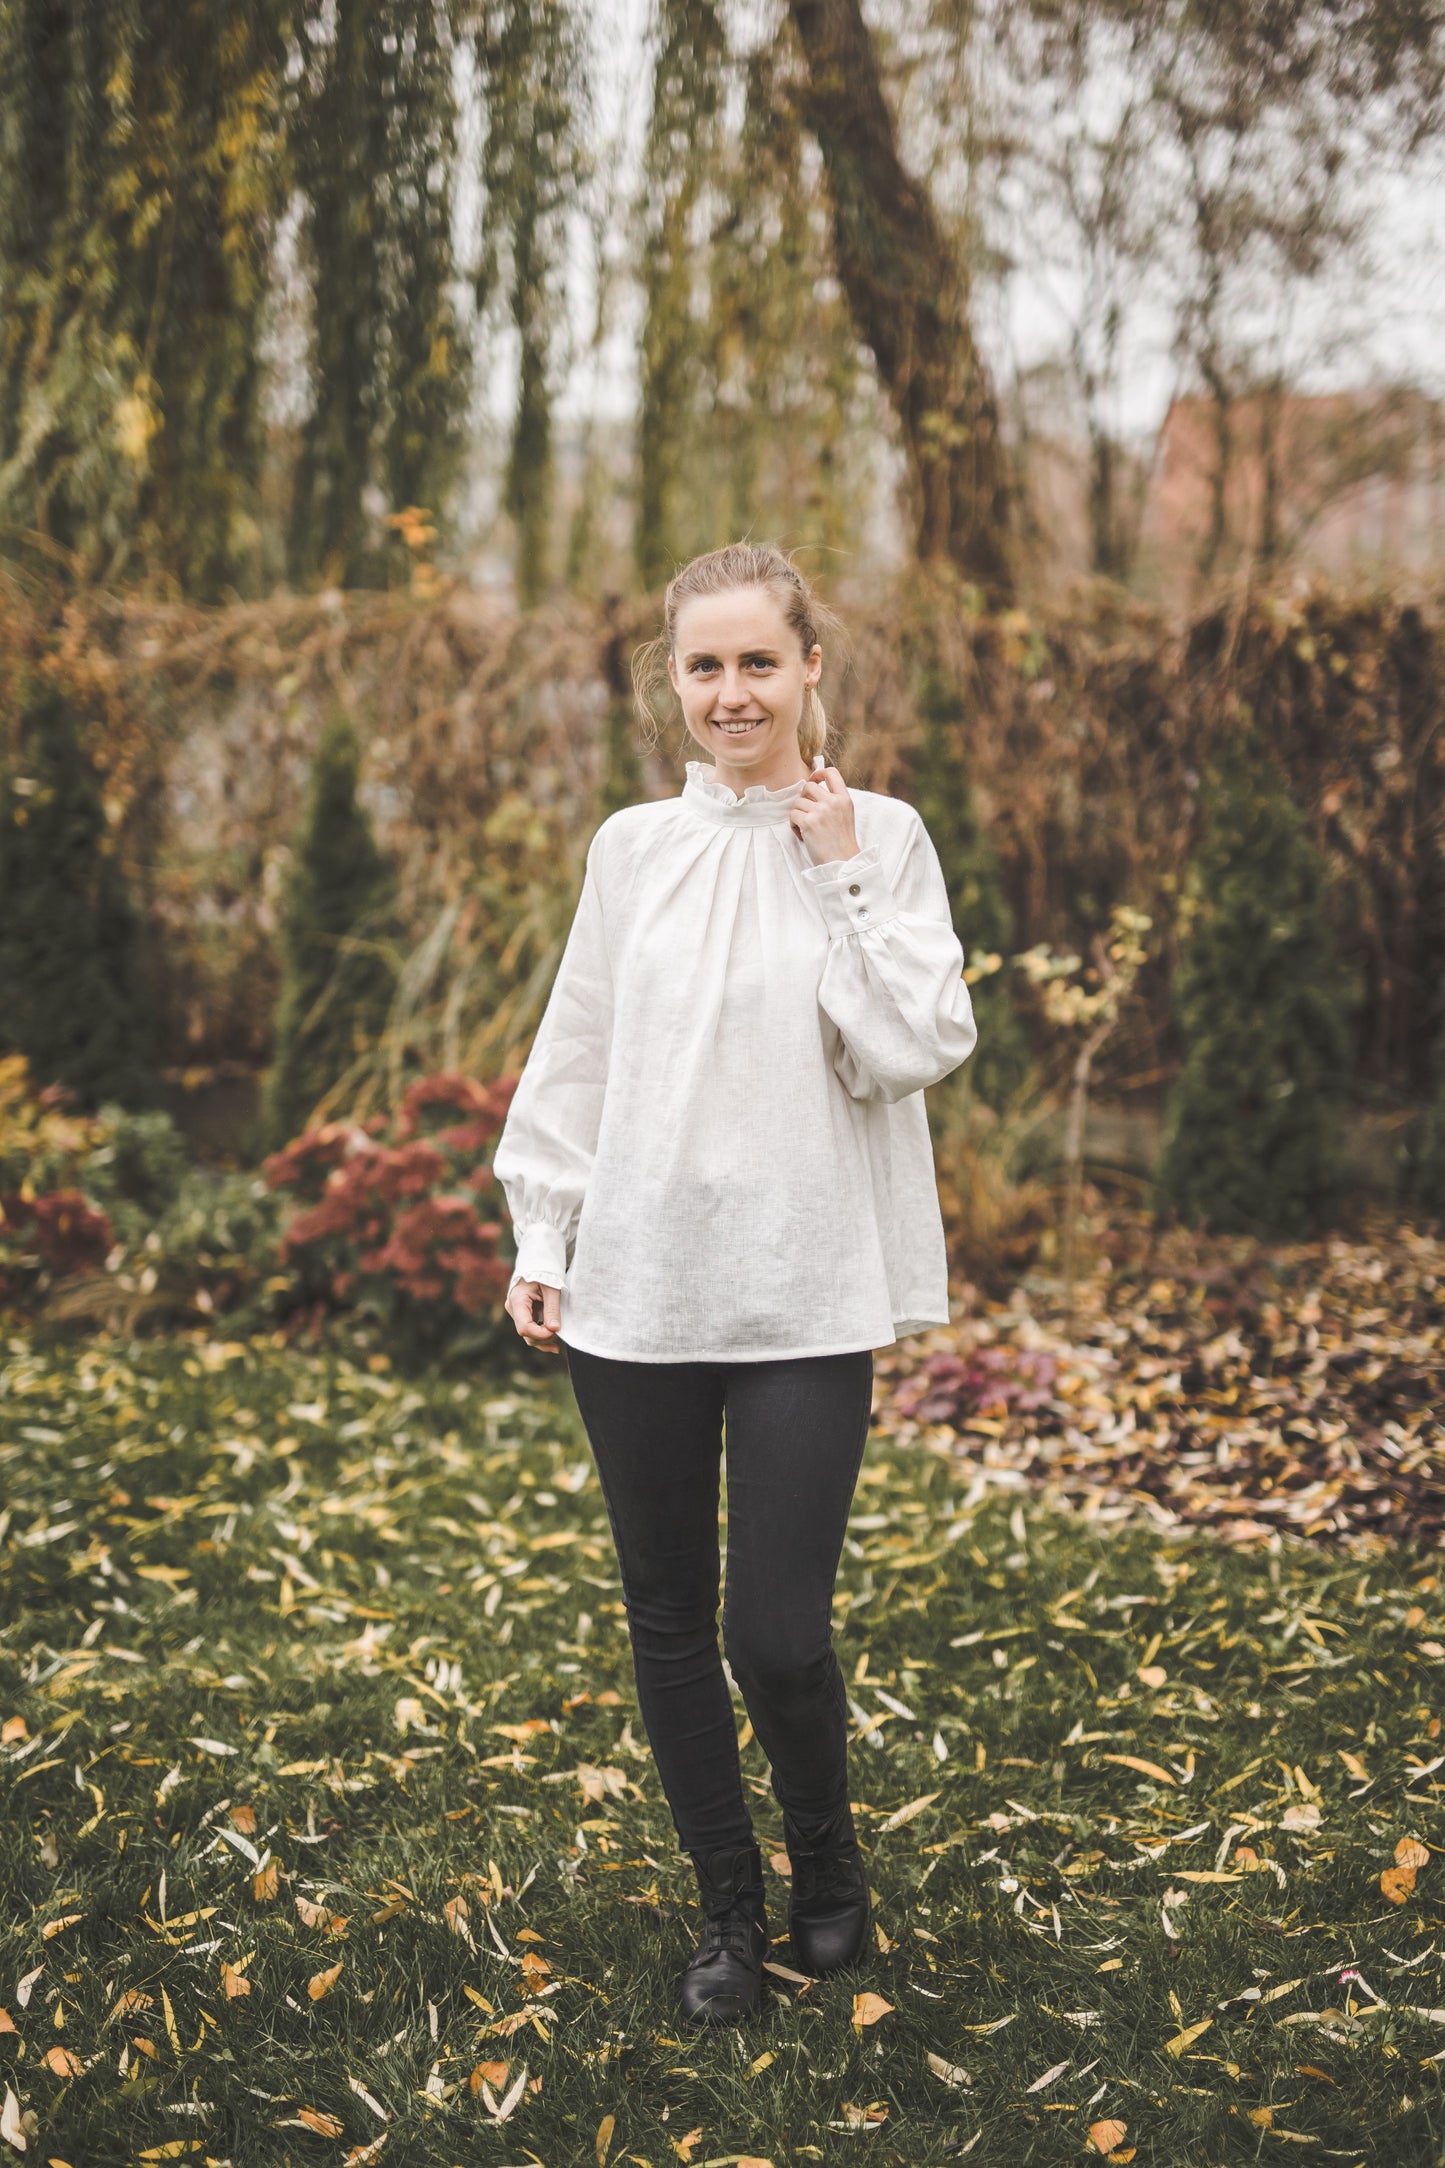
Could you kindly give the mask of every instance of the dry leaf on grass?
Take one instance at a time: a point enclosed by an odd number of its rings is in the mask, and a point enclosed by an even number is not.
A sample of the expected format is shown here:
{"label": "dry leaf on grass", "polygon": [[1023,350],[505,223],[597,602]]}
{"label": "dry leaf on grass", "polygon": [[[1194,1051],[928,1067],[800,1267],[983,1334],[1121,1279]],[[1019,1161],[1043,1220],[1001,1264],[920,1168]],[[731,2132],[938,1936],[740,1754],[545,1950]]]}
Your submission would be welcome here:
{"label": "dry leaf on grass", "polygon": [[1212,2017],[1208,2017],[1183,2030],[1164,2043],[1166,2052],[1177,2058],[1183,2055],[1186,2049],[1202,2036],[1212,2025],[1213,2021]]}
{"label": "dry leaf on grass", "polygon": [[313,2002],[318,2001],[327,1995],[337,1982],[343,1969],[344,1960],[340,1960],[337,1964],[310,1977],[307,1983],[307,1994]]}
{"label": "dry leaf on grass", "polygon": [[340,2118],[304,2105],[297,2112],[297,2121],[323,2137],[337,2138],[343,2135],[345,2126]]}
{"label": "dry leaf on grass", "polygon": [[1430,1854],[1428,1848],[1416,1838],[1407,1836],[1400,1839],[1395,1849],[1394,1858],[1396,1866],[1418,1871],[1429,1864]]}
{"label": "dry leaf on grass", "polygon": [[1171,1787],[1177,1787],[1177,1779],[1158,1764],[1143,1758],[1131,1755],[1105,1754],[1099,1758],[1105,1762],[1125,1767]]}
{"label": "dry leaf on grass", "polygon": [[596,2134],[595,2149],[598,2168],[606,2168],[607,2157],[615,2128],[615,2116],[609,2113],[601,2120]]}
{"label": "dry leaf on grass", "polygon": [[845,2101],[841,2105],[842,2126],[858,2129],[880,2126],[886,2119],[889,2111],[887,2103],[875,2101],[859,2107]]}
{"label": "dry leaf on grass", "polygon": [[43,2058],[46,2067],[54,2074],[61,2077],[73,2076],[79,2074],[83,2067],[81,2060],[74,2052],[62,2046],[54,2046],[48,2050]]}
{"label": "dry leaf on grass", "polygon": [[17,2151],[25,2152],[28,2141],[22,2123],[19,2103],[13,2090],[7,2084],[3,2102],[0,2106],[0,2136]]}
{"label": "dry leaf on grass", "polygon": [[881,1996],[871,1991],[856,1993],[853,1999],[852,2024],[859,2031],[893,2012],[894,2007]]}
{"label": "dry leaf on grass", "polygon": [[303,1924],[331,1935],[345,1935],[348,1930],[348,1918],[331,1912],[327,1907],[298,1894],[295,1899],[296,1910]]}
{"label": "dry leaf on grass", "polygon": [[1127,2124],[1119,2119],[1110,2118],[1100,2120],[1090,2125],[1088,2131],[1089,2140],[1099,2153],[1108,2154],[1120,2146],[1127,2132]]}
{"label": "dry leaf on grass", "polygon": [[910,1822],[942,1795],[938,1791],[914,1799],[895,1811],[879,1824],[877,1834],[886,1834]]}

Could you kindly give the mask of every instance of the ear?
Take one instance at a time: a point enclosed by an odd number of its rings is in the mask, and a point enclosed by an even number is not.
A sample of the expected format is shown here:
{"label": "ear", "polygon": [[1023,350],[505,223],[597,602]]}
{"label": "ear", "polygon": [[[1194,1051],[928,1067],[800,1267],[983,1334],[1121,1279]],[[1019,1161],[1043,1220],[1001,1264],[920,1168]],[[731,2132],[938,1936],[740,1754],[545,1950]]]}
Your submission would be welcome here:
{"label": "ear", "polygon": [[804,686],[810,689],[816,687],[821,680],[823,658],[821,646],[815,644],[805,661]]}
{"label": "ear", "polygon": [[680,696],[680,691],[675,663],[673,655],[669,652],[666,659],[666,667],[668,678],[674,692]]}

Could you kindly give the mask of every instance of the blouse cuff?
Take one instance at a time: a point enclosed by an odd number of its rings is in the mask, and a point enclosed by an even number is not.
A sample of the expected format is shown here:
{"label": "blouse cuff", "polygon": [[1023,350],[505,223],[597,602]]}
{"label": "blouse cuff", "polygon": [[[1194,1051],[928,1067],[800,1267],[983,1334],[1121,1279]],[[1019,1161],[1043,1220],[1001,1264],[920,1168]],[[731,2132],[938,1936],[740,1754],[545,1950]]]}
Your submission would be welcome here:
{"label": "blouse cuff", "polygon": [[883,870],[878,846],[871,845],[848,859],[830,861],[803,869],[803,877],[815,890],[830,936],[835,937],[875,926],[897,914],[903,906]]}
{"label": "blouse cuff", "polygon": [[566,1241],[561,1229],[539,1222],[527,1228],[517,1239],[517,1252],[512,1285],[520,1278],[561,1289],[566,1283]]}

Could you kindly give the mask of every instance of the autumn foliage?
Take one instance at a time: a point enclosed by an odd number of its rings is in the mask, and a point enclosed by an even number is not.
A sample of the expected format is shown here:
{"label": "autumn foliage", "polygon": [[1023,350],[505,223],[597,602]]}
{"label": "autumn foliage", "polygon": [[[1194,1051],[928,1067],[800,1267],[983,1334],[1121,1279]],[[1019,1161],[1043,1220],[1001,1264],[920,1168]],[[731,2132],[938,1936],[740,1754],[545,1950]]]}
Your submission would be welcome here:
{"label": "autumn foliage", "polygon": [[460,1075],[433,1075],[410,1086],[393,1121],[332,1122],[307,1132],[265,1162],[264,1177],[270,1189],[291,1193],[298,1208],[283,1232],[279,1262],[294,1274],[300,1309],[315,1319],[330,1310],[354,1310],[373,1317],[402,1352],[420,1356],[484,1344],[494,1326],[512,1269],[501,1249],[502,1222],[489,1207],[494,1180],[486,1155],[500,1131],[516,1080],[510,1077],[486,1088]]}

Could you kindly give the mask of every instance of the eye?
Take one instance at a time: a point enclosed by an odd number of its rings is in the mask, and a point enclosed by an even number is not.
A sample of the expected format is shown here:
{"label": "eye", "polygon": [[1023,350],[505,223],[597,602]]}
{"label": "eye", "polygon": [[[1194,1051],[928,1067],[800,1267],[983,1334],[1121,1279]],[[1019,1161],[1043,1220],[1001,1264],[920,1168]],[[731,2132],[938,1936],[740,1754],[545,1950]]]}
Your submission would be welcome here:
{"label": "eye", "polygon": [[754,655],[746,658],[749,667],[756,670],[767,670],[776,666],[773,657],[766,655]]}
{"label": "eye", "polygon": [[713,658],[704,657],[695,659],[688,665],[689,673],[698,674],[715,668],[716,664]]}

